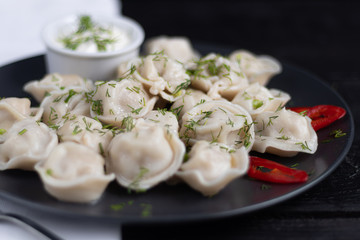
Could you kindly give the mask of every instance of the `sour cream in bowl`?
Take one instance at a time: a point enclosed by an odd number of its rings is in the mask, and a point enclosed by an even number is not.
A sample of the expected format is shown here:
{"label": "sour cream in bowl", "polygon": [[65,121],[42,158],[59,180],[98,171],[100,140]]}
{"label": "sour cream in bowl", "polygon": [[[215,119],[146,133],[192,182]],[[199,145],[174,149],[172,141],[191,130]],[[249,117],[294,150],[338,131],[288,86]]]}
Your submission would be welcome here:
{"label": "sour cream in bowl", "polygon": [[110,80],[115,77],[117,68],[120,63],[131,59],[138,56],[140,47],[144,39],[144,32],[140,24],[130,18],[124,17],[112,17],[81,15],[72,15],[47,24],[43,30],[42,36],[47,49],[46,54],[46,60],[47,70],[49,73],[72,74],[76,74],[94,81],[101,80]]}

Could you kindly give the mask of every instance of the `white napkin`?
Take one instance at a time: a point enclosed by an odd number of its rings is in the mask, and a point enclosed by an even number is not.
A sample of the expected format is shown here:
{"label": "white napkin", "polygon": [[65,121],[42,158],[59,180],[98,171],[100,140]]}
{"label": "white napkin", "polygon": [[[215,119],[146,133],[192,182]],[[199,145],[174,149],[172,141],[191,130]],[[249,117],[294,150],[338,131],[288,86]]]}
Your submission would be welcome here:
{"label": "white napkin", "polygon": [[71,14],[87,14],[110,15],[117,15],[121,14],[121,4],[120,0],[30,0],[17,0],[5,1],[0,1],[0,27],[1,31],[0,44],[0,66],[10,62],[22,59],[26,57],[32,56],[44,53],[45,47],[41,38],[41,31],[46,23],[57,18]]}
{"label": "white napkin", "polygon": [[[66,217],[52,214],[48,212],[39,211],[35,209],[30,209],[19,204],[4,199],[0,199],[0,209],[5,212],[14,213],[29,218],[49,230],[63,239],[70,240],[121,240],[121,233],[120,224],[100,221],[96,221],[92,219],[79,221],[79,219],[74,219],[70,217]],[[17,225],[10,222],[0,220],[0,239],[13,240],[40,240],[37,236],[23,229]]]}
{"label": "white napkin", "polygon": [[[69,14],[87,14],[110,15],[117,15],[121,14],[121,0],[14,0],[9,1],[0,1],[0,27],[1,31],[0,44],[0,66],[15,61],[44,53],[45,48],[40,35],[42,29],[47,22]],[[99,221],[95,222],[90,220],[81,222],[70,218],[60,217],[25,207],[20,204],[14,203],[0,197],[0,209],[5,212],[14,213],[28,217],[42,225],[61,237],[67,240],[90,240],[94,239],[111,240],[121,240],[120,225],[115,223],[103,223]],[[12,223],[0,220],[0,239],[13,240],[24,240],[39,239]]]}

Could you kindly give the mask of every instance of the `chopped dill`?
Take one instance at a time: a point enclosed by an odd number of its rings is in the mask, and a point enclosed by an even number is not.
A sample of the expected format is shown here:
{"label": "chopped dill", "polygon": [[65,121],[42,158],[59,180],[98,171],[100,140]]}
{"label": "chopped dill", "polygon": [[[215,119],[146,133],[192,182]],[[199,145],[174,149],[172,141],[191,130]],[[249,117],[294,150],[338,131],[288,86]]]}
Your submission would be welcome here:
{"label": "chopped dill", "polygon": [[264,105],[263,101],[257,99],[253,99],[252,104],[254,110],[255,108],[255,110],[259,108]]}
{"label": "chopped dill", "polygon": [[137,191],[140,190],[141,192],[141,189],[139,189],[139,185],[143,178],[144,178],[145,174],[147,174],[149,171],[150,170],[144,167],[140,167],[139,173],[137,175],[134,179],[129,185],[128,187],[128,191],[130,194],[131,190],[132,189],[136,189]]}
{"label": "chopped dill", "polygon": [[306,150],[311,151],[311,150],[308,145],[306,141],[304,143],[302,142],[298,142],[294,144],[299,145],[300,145],[302,149],[302,150]]}
{"label": "chopped dill", "polygon": [[270,190],[272,188],[271,185],[263,184],[261,186],[261,190]]}
{"label": "chopped dill", "polygon": [[338,130],[333,130],[332,133],[331,131],[329,135],[332,136],[334,136],[334,138],[339,138],[345,136],[346,134],[344,131],[343,133],[341,129],[336,129]]}
{"label": "chopped dill", "polygon": [[27,129],[23,129],[19,132],[17,133],[20,135],[22,135],[27,132]]}
{"label": "chopped dill", "polygon": [[82,133],[82,130],[79,125],[76,125],[72,133],[72,135],[76,135],[80,133],[81,131]]}

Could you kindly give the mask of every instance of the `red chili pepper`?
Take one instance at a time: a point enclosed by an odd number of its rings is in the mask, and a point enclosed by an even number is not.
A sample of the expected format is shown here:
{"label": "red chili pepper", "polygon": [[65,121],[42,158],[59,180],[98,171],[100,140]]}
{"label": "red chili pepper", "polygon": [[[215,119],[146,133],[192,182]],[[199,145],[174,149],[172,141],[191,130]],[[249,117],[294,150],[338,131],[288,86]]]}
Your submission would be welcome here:
{"label": "red chili pepper", "polygon": [[340,107],[331,105],[316,105],[318,106],[308,107],[298,107],[288,108],[291,110],[300,113],[304,112],[305,115],[309,117],[312,121],[311,124],[315,131],[316,131],[329,125],[335,121],[341,118],[346,115],[346,110]]}
{"label": "red chili pepper", "polygon": [[269,182],[280,183],[299,183],[306,182],[308,178],[308,174],[304,171],[291,168],[273,161],[253,156],[250,156],[250,167],[248,171],[248,176],[255,179]]}

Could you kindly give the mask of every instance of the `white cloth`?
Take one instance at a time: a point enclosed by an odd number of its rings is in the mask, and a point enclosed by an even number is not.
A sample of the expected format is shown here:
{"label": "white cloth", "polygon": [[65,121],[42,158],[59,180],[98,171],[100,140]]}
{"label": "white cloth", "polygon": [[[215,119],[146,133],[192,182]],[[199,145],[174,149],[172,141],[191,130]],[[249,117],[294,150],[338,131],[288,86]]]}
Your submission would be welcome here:
{"label": "white cloth", "polygon": [[121,3],[119,0],[29,0],[0,0],[0,27],[1,31],[0,38],[0,66],[4,64],[42,53],[44,53],[45,47],[41,38],[41,31],[46,23],[57,18],[71,14],[87,14],[110,15],[120,15]]}
{"label": "white cloth", "polygon": [[[19,204],[2,199],[0,199],[0,209],[5,212],[14,213],[29,218],[52,232],[63,239],[68,240],[121,240],[121,233],[120,224],[107,222],[97,221],[92,219],[79,221],[78,219],[74,219],[69,217],[65,217],[57,215],[53,215],[47,212],[39,211],[25,207]],[[41,240],[34,234],[32,234],[17,225],[7,221],[0,220],[0,239],[13,240]]]}
{"label": "white cloth", "polygon": [[[117,0],[19,0],[0,0],[0,27],[1,31],[0,44],[0,66],[22,59],[44,53],[45,47],[41,38],[41,30],[47,22],[69,14],[87,14],[110,15],[117,15],[121,14],[121,2]],[[111,240],[117,240],[121,239],[120,224],[96,222],[90,220],[80,222],[76,220],[69,218],[55,216],[48,213],[40,212],[34,209],[30,209],[13,202],[8,201],[0,198],[0,210],[25,216],[32,219],[64,239],[69,240],[90,240],[94,239]],[[0,220],[0,239],[13,240],[25,240],[39,239],[10,222]]]}

